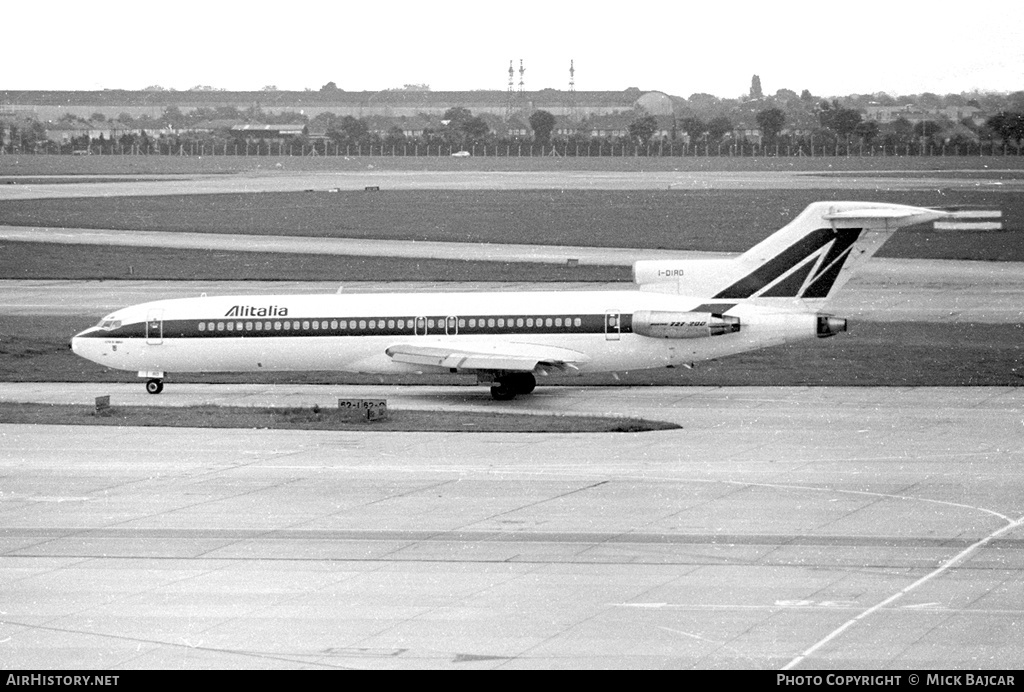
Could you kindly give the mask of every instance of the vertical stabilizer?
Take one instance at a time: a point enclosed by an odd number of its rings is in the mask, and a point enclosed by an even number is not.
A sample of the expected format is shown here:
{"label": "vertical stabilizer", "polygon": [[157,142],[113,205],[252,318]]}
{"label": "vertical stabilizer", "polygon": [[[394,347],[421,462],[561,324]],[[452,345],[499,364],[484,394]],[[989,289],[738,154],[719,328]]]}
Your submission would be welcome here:
{"label": "vertical stabilizer", "polygon": [[925,222],[944,216],[945,212],[903,205],[862,202],[818,202],[810,205],[792,222],[735,259],[735,278],[712,297],[723,300],[763,300],[782,299],[788,302],[800,300],[817,310],[847,282],[862,263],[871,257],[898,228]]}

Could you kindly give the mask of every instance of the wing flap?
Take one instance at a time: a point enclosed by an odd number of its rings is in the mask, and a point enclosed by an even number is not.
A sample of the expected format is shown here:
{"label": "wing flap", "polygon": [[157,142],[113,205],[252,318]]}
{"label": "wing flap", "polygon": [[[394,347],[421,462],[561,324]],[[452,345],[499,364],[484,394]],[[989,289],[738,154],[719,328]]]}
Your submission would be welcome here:
{"label": "wing flap", "polygon": [[510,371],[531,372],[539,370],[554,369],[560,370],[577,369],[579,365],[589,360],[585,354],[567,349],[541,346],[504,344],[491,347],[482,346],[478,348],[452,347],[440,345],[397,344],[386,349],[386,354],[397,362],[449,369],[489,371]]}

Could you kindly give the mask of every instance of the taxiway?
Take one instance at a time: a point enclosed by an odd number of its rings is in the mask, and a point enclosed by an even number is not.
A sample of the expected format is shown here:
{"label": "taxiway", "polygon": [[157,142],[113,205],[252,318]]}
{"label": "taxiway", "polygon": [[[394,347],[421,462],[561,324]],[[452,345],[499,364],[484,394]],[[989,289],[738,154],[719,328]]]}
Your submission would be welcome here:
{"label": "taxiway", "polygon": [[[1018,469],[1024,455],[1024,396],[1019,389],[771,388],[554,388],[509,405],[544,415],[615,411],[677,421],[684,429],[659,433],[572,435],[362,433],[1,426],[0,579],[5,584],[0,642],[5,664],[18,668],[290,667],[449,668],[1016,668],[1024,658],[1024,489]],[[160,403],[307,404],[353,394],[385,397],[397,407],[453,407],[467,412],[496,406],[475,388],[345,388],[178,385]],[[0,399],[89,402],[96,385],[1,385]],[[101,386],[118,404],[153,403],[137,386]]]}

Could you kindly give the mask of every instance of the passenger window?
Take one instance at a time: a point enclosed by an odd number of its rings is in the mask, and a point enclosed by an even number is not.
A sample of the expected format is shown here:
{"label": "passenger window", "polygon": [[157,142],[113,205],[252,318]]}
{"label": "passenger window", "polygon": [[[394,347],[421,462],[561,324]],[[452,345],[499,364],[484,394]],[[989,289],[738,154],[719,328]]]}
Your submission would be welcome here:
{"label": "passenger window", "polygon": [[498,328],[503,328],[505,325],[505,319],[503,318],[498,318],[497,323]]}
{"label": "passenger window", "polygon": [[395,320],[391,319],[387,321],[387,327],[390,331],[391,330],[395,328]]}
{"label": "passenger window", "polygon": [[275,323],[274,321],[274,331],[278,331],[282,329],[282,324],[280,321],[276,321]]}
{"label": "passenger window", "polygon": [[307,330],[311,327],[309,321],[303,321],[302,324],[302,328],[303,330]]}
{"label": "passenger window", "polygon": [[365,330],[366,328],[366,324],[367,324],[365,320],[360,320],[358,324],[359,329],[361,330]]}
{"label": "passenger window", "polygon": [[332,320],[331,324],[331,328],[333,329],[337,329],[339,324],[338,321],[334,320]]}
{"label": "passenger window", "polygon": [[206,327],[205,323],[200,322],[198,325],[198,330],[202,332],[203,330],[204,332]]}
{"label": "passenger window", "polygon": [[312,324],[312,329],[317,330],[319,329],[319,321],[313,321]]}
{"label": "passenger window", "polygon": [[217,322],[217,331],[219,332],[224,331],[225,327],[224,323]]}
{"label": "passenger window", "polygon": [[253,327],[253,323],[251,322],[246,322],[245,325],[245,331],[252,331]]}
{"label": "passenger window", "polygon": [[574,319],[574,326],[579,327],[583,324],[581,318],[578,317]]}

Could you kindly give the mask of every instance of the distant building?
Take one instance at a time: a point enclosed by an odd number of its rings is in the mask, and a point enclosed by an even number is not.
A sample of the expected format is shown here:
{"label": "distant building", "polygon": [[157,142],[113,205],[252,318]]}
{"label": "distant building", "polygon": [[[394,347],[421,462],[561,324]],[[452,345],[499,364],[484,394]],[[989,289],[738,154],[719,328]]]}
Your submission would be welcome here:
{"label": "distant building", "polygon": [[428,128],[442,128],[440,121],[421,115],[411,116],[388,117],[384,116],[371,116],[365,119],[369,133],[383,137],[396,130],[401,131],[403,136],[410,139],[421,137]]}
{"label": "distant building", "polygon": [[875,121],[881,124],[890,123],[902,118],[914,124],[925,121],[948,120],[955,122],[961,122],[966,119],[970,119],[979,125],[984,119],[980,116],[981,110],[973,106],[952,106],[944,108],[927,109],[912,105],[892,106],[869,105],[865,109],[865,119]]}
{"label": "distant building", "polygon": [[60,144],[67,144],[76,139],[87,137],[91,140],[103,139],[109,141],[115,141],[125,135],[141,135],[143,131],[152,136],[155,136],[166,133],[157,129],[146,129],[135,127],[128,127],[115,122],[93,123],[69,122],[49,123],[45,125],[45,136],[47,140]]}
{"label": "distant building", "polygon": [[[629,126],[640,117],[645,117],[635,112],[629,112],[588,118],[579,128],[580,133],[596,139],[629,137]],[[655,116],[657,123],[656,128],[652,136],[652,140],[670,140],[677,134],[675,119],[672,115]]]}
{"label": "distant building", "polygon": [[632,88],[622,91],[564,91],[549,89],[512,94],[499,90],[461,91],[395,90],[347,92],[340,89],[320,91],[137,91],[115,90],[89,91],[0,91],[0,110],[42,121],[57,121],[69,114],[84,118],[99,112],[111,120],[123,113],[135,118],[161,116],[166,108],[174,107],[186,114],[197,109],[236,108],[239,112],[296,113],[311,119],[323,113],[364,118],[373,116],[392,117],[438,117],[451,107],[465,107],[476,115],[491,114],[504,118],[512,114],[524,120],[537,110],[546,110],[554,115],[580,120],[589,117],[633,110],[639,108],[655,116],[671,115],[674,108],[674,98],[662,92]]}
{"label": "distant building", "polygon": [[230,132],[233,136],[240,137],[248,141],[255,141],[259,140],[266,141],[282,142],[289,138],[293,138],[305,134],[305,127],[304,123],[274,124],[242,123],[230,128]]}

